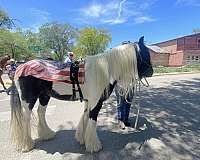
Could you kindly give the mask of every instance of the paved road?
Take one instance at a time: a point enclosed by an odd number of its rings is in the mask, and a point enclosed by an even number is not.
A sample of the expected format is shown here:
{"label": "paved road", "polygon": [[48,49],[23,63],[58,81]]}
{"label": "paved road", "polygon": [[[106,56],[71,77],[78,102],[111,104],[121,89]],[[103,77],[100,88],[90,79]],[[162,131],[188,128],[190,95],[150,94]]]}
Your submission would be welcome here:
{"label": "paved road", "polygon": [[[74,135],[76,126],[83,110],[82,104],[78,102],[65,102],[52,99],[48,108],[47,115],[48,122],[51,128],[57,132],[55,139],[44,142],[37,142],[34,150],[28,153],[19,153],[14,150],[14,147],[9,144],[9,124],[10,116],[9,99],[5,93],[0,93],[0,160],[69,160],[76,159],[80,160],[87,159],[91,160],[95,159],[106,160],[115,159],[119,160],[124,159],[159,160],[199,160],[200,158],[200,101],[200,74],[183,74],[181,75],[161,76],[149,78],[149,80],[151,87],[147,89],[145,88],[142,89],[141,112],[141,116],[139,120],[139,126],[146,124],[147,129],[137,132],[130,128],[123,130],[118,129],[116,119],[115,121],[116,111],[116,104],[115,97],[113,94],[110,99],[106,101],[100,113],[98,124],[98,134],[103,144],[103,150],[97,153],[93,154],[86,153],[84,146],[78,144],[75,140]],[[132,109],[130,121],[134,121],[134,115],[135,109]],[[34,119],[32,123],[34,124]]]}

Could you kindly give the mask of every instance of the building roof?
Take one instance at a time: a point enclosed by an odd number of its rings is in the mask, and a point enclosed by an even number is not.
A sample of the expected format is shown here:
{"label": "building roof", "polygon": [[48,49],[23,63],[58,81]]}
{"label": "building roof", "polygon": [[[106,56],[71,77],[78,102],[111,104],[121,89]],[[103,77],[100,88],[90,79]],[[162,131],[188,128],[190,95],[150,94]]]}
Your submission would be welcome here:
{"label": "building roof", "polygon": [[171,53],[169,51],[158,46],[154,45],[147,45],[148,48],[153,51],[157,53]]}
{"label": "building roof", "polygon": [[200,35],[200,33],[194,33],[196,34],[187,35],[179,37],[173,39],[160,42],[154,43],[151,45],[155,45],[168,42],[177,40],[178,39],[188,37]]}

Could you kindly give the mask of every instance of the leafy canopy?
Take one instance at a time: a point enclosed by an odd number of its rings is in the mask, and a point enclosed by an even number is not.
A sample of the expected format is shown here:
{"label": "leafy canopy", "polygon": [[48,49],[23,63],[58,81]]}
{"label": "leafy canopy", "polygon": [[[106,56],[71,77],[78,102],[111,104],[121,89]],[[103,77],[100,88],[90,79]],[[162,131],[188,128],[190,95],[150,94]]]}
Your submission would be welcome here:
{"label": "leafy canopy", "polygon": [[109,31],[105,29],[98,29],[91,27],[86,27],[88,28],[81,29],[77,38],[77,44],[75,48],[74,49],[75,54],[81,57],[85,57],[87,55],[96,55],[96,54],[104,52],[108,45],[111,41],[111,35]]}
{"label": "leafy canopy", "polygon": [[30,57],[32,56],[28,49],[27,45],[27,41],[25,40],[23,35],[20,31],[12,32],[6,29],[0,29],[0,54],[8,54],[12,56],[12,58],[19,59],[24,59],[26,57]]}
{"label": "leafy canopy", "polygon": [[63,61],[68,51],[71,51],[73,46],[75,37],[76,37],[77,31],[75,28],[68,24],[62,24],[54,22],[53,23],[49,23],[45,24],[39,28],[39,33],[40,41],[45,47],[50,49],[53,52],[51,53],[55,53],[55,58],[58,60]]}

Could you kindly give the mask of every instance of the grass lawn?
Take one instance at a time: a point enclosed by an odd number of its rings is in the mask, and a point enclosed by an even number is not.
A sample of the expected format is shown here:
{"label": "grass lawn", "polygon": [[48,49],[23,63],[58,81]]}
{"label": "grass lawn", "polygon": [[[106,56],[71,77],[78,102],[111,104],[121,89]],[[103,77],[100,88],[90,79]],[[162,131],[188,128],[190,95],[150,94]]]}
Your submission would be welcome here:
{"label": "grass lawn", "polygon": [[154,67],[154,73],[167,73],[182,72],[200,72],[200,64],[196,64],[192,65],[188,65],[180,67],[165,67],[161,66],[157,67]]}

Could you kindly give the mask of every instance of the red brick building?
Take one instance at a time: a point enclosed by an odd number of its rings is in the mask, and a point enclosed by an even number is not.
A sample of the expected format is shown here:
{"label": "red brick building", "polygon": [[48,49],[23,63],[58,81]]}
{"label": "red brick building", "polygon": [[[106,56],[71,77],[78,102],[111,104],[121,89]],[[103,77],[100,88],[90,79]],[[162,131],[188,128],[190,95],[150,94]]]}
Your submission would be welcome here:
{"label": "red brick building", "polygon": [[195,34],[182,37],[170,40],[163,42],[157,43],[150,46],[149,46],[151,53],[152,63],[153,65],[170,66],[180,66],[188,64],[200,63],[200,33],[196,34]]}

